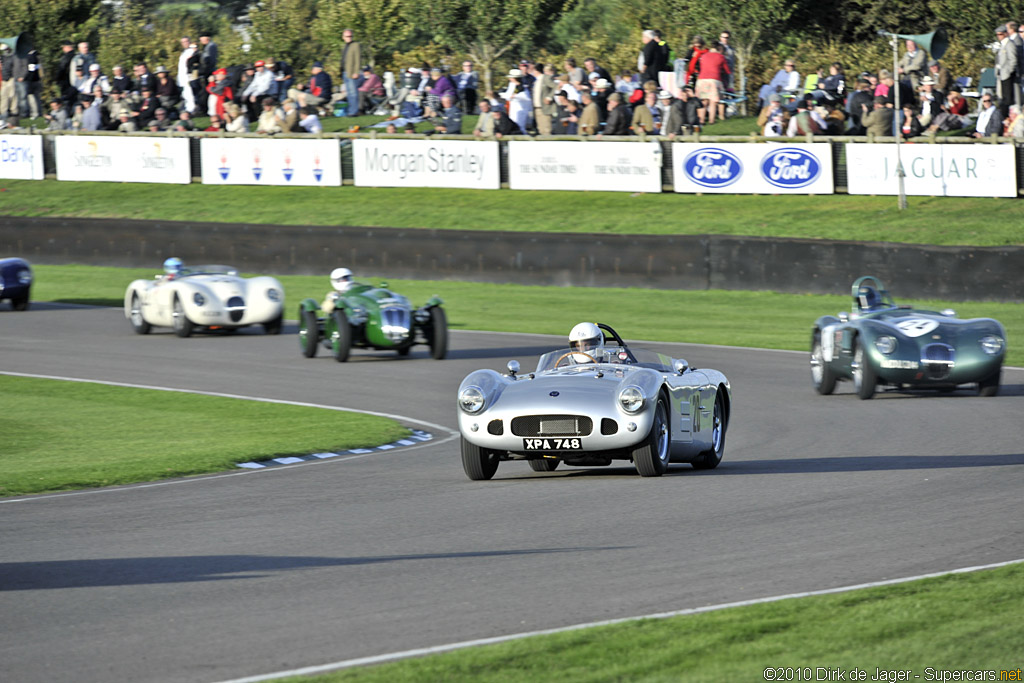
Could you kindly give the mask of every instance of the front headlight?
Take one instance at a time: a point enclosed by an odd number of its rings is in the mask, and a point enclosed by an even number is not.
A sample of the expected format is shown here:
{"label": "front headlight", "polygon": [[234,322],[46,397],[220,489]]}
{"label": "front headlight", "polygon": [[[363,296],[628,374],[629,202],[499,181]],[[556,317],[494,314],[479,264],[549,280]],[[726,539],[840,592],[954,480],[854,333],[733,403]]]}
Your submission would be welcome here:
{"label": "front headlight", "polygon": [[21,284],[24,285],[30,284],[32,280],[32,275],[30,270],[26,269],[21,269],[17,274],[18,279]]}
{"label": "front headlight", "polygon": [[459,395],[459,407],[465,412],[473,414],[478,412],[484,407],[484,396],[483,392],[479,387],[473,386],[469,386],[462,390]]}
{"label": "front headlight", "polygon": [[194,292],[193,300],[196,306],[203,306],[205,303],[205,298],[200,292]]}
{"label": "front headlight", "polygon": [[279,302],[281,299],[281,293],[277,289],[271,288],[266,291],[266,295],[269,300],[273,302]]}
{"label": "front headlight", "polygon": [[878,337],[875,341],[875,345],[878,351],[886,355],[893,353],[896,349],[897,345],[897,341],[894,337],[886,335]]}
{"label": "front headlight", "polygon": [[620,393],[618,398],[621,408],[628,413],[636,413],[644,406],[644,397],[642,392],[639,387],[633,386],[626,386]]}
{"label": "front headlight", "polygon": [[987,335],[979,339],[979,344],[984,352],[989,355],[996,355],[1004,348],[1004,341],[996,335]]}

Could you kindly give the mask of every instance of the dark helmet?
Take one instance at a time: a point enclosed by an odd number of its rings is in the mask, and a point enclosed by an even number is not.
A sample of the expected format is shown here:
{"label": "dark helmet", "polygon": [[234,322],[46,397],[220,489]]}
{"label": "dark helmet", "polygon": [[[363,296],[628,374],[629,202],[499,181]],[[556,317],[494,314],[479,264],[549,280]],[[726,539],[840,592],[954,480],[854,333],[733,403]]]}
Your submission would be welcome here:
{"label": "dark helmet", "polygon": [[882,301],[880,294],[874,287],[864,285],[858,288],[857,302],[860,310],[871,310],[881,305]]}

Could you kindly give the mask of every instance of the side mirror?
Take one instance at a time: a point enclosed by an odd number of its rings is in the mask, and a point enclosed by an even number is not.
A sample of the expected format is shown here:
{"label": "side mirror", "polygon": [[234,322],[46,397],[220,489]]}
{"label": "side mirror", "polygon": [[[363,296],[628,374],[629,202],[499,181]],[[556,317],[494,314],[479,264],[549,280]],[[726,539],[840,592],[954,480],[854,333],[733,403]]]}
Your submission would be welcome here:
{"label": "side mirror", "polygon": [[849,321],[849,314],[845,312],[839,312],[838,315],[839,320],[844,323]]}
{"label": "side mirror", "polygon": [[956,317],[956,313],[954,309],[950,308],[947,308],[940,311],[941,315],[948,317]]}
{"label": "side mirror", "polygon": [[687,361],[683,359],[674,359],[672,365],[673,369],[677,374],[681,375],[689,368]]}
{"label": "side mirror", "polygon": [[520,363],[516,360],[511,360],[507,362],[507,367],[509,375],[514,378],[520,371]]}

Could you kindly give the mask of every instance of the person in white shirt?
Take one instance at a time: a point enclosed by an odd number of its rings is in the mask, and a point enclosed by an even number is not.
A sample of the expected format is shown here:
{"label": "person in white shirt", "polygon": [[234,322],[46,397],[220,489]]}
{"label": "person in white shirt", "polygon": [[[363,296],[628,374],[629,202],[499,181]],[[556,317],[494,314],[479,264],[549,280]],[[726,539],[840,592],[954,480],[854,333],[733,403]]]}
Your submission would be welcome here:
{"label": "person in white shirt", "polygon": [[314,107],[306,107],[301,110],[301,120],[299,124],[304,131],[308,133],[321,133],[323,129]]}
{"label": "person in white shirt", "polygon": [[185,110],[191,114],[195,113],[196,105],[194,93],[192,87],[192,78],[191,74],[193,67],[197,68],[197,64],[190,64],[196,54],[196,45],[191,42],[189,36],[180,38],[182,49],[178,62],[177,83],[181,89],[181,93]]}

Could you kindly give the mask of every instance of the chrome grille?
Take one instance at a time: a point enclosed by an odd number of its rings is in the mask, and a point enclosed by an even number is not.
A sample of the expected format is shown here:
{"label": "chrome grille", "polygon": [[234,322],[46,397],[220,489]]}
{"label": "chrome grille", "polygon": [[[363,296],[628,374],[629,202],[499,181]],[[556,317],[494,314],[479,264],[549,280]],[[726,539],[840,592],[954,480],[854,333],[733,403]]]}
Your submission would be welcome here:
{"label": "chrome grille", "polygon": [[543,436],[587,436],[593,431],[593,423],[591,418],[585,416],[565,415],[534,415],[517,417],[512,420],[511,430],[514,435],[526,437]]}
{"label": "chrome grille", "polygon": [[236,296],[234,296],[229,298],[226,305],[226,309],[232,322],[239,322],[245,314],[245,304],[243,298]]}
{"label": "chrome grille", "polygon": [[399,307],[381,307],[381,330],[388,339],[393,342],[399,342],[404,340],[409,336],[410,324],[410,313],[407,308]]}
{"label": "chrome grille", "polygon": [[955,350],[948,344],[936,343],[927,345],[922,349],[921,362],[926,375],[929,379],[940,380],[948,378],[955,364]]}

